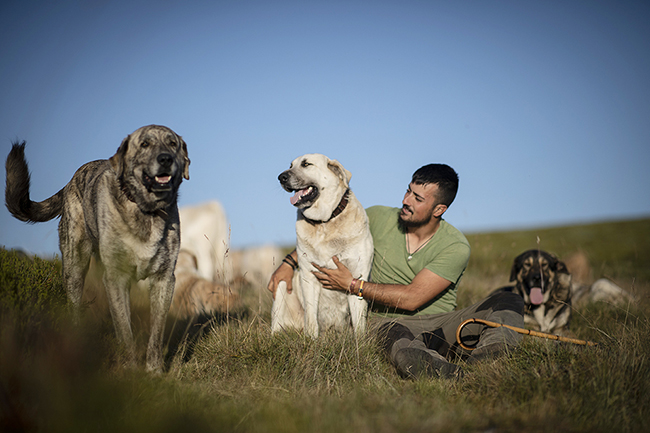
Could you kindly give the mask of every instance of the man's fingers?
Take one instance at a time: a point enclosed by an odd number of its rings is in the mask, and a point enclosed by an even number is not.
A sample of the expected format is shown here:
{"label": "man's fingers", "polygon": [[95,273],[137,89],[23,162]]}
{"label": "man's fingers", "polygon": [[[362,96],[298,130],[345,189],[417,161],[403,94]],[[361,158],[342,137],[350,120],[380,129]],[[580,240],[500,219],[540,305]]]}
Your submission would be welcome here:
{"label": "man's fingers", "polygon": [[324,288],[331,288],[331,283],[327,277],[327,275],[323,273],[312,271],[313,274],[319,282]]}
{"label": "man's fingers", "polygon": [[337,268],[340,269],[344,267],[344,266],[335,255],[334,257],[333,255],[332,259]]}
{"label": "man's fingers", "polygon": [[268,283],[267,288],[272,294],[273,299],[275,299],[276,289],[277,291],[277,286],[272,278]]}

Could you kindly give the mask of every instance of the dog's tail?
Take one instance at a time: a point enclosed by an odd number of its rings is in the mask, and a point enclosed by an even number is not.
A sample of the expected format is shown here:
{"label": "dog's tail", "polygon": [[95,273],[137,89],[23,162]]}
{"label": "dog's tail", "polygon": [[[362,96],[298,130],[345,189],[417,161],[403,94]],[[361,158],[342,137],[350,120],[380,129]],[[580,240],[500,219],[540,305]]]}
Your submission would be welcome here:
{"label": "dog's tail", "polygon": [[14,142],[6,161],[6,179],[5,202],[8,209],[13,216],[22,221],[33,223],[48,221],[56,217],[61,215],[63,207],[63,188],[53,196],[41,202],[33,202],[30,198],[30,175],[24,153],[25,144],[24,140],[22,143]]}

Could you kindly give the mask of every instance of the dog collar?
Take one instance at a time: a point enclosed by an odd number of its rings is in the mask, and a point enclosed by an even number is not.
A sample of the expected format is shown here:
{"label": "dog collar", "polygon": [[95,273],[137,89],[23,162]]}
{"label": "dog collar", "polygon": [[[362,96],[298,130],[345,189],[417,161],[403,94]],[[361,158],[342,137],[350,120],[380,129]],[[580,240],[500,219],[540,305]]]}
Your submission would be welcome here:
{"label": "dog collar", "polygon": [[303,217],[305,221],[312,225],[322,224],[323,223],[331,220],[337,216],[341,214],[348,204],[349,198],[350,189],[347,189],[337,207],[333,212],[328,220],[324,221],[312,220],[304,216],[303,212]]}

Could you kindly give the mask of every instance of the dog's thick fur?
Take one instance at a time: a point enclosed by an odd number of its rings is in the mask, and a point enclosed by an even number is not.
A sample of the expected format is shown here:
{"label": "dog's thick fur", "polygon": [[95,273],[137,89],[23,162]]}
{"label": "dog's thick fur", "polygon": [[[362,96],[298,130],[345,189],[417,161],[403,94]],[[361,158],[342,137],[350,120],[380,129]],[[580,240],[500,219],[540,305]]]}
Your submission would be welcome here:
{"label": "dog's thick fur", "polygon": [[219,314],[228,314],[242,310],[240,295],[230,287],[202,278],[198,271],[198,260],[191,251],[180,249],[175,270],[176,283],[170,313],[179,318],[195,318],[199,316],[211,316]]}
{"label": "dog's thick fur", "polygon": [[[285,282],[280,282],[272,308],[272,328],[274,332],[290,327],[302,328],[313,338],[318,337],[320,331],[331,329],[344,329],[350,326],[358,333],[366,331],[367,303],[356,296],[337,291],[324,289],[312,272],[316,270],[312,263],[329,268],[336,268],[331,257],[336,256],[351,272],[353,277],[367,280],[371,269],[373,245],[366,214],[364,209],[349,188],[351,174],[338,162],[319,154],[308,154],[297,158],[292,162],[290,168],[279,175],[279,181],[286,191],[295,193],[291,201],[299,210],[296,224],[297,242],[298,271],[293,281],[294,292],[288,295]],[[342,200],[347,193],[347,205],[340,212]]]}
{"label": "dog's thick fur", "polygon": [[229,268],[226,264],[226,258],[229,247],[229,226],[225,211],[219,202],[214,200],[191,206],[183,206],[179,210],[181,225],[181,249],[191,252],[196,258],[198,267],[198,274],[206,280],[221,283],[226,283],[230,281],[231,277]]}
{"label": "dog's thick fur", "polygon": [[177,202],[178,189],[183,178],[189,179],[189,161],[186,143],[175,132],[164,126],[150,125],[138,129],[123,140],[116,153],[109,159],[90,162],[79,168],[67,185],[53,196],[41,202],[33,202],[30,198],[30,176],[24,154],[25,143],[14,143],[6,162],[7,177],[5,197],[7,208],[17,219],[28,222],[42,222],[60,216],[59,231],[59,242],[62,255],[64,283],[70,300],[75,308],[78,320],[85,276],[93,253],[99,259],[104,269],[103,280],[111,313],[118,338],[124,343],[130,357],[129,364],[135,363],[135,344],[131,328],[129,292],[132,281],[150,278],[151,328],[146,361],[147,370],[157,372],[162,370],[162,346],[165,321],[172,300],[174,285],[174,270],[180,243],[180,229]]}
{"label": "dog's thick fur", "polygon": [[518,294],[523,297],[525,306],[524,322],[537,328],[542,332],[560,334],[565,333],[568,329],[571,317],[572,301],[571,275],[563,262],[553,255],[543,251],[534,249],[526,251],[515,258],[511,270],[510,281],[516,282],[514,287],[503,288]]}
{"label": "dog's thick fur", "polygon": [[251,286],[254,290],[266,290],[270,278],[275,270],[280,264],[284,256],[282,250],[278,247],[274,245],[259,245],[237,250],[231,251],[230,256],[232,266],[233,282],[240,284]]}

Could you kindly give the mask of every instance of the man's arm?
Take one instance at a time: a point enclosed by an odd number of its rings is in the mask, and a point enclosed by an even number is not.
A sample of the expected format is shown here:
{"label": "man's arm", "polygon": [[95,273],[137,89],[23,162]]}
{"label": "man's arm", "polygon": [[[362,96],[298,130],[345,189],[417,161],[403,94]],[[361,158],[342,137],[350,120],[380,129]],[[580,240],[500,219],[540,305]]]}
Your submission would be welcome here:
{"label": "man's arm", "polygon": [[[283,260],[278,267],[271,277],[267,287],[272,294],[274,300],[278,284],[279,286],[280,281],[285,281],[287,285],[287,293],[292,293],[292,279],[294,274],[294,270],[292,266],[287,263]],[[297,253],[295,249],[288,255],[292,258],[294,263],[297,263]]]}
{"label": "man's arm", "polygon": [[[414,311],[422,307],[449,287],[450,282],[424,267],[414,278],[409,285],[387,284],[381,284],[364,282],[363,289],[363,297],[369,301],[373,301],[389,307],[397,308],[408,311]],[[326,289],[343,291],[357,295],[359,287],[357,283],[354,288],[350,287],[353,279],[352,274],[337,258],[332,257],[338,269],[329,269],[313,264],[320,272],[313,272],[316,277]]]}

